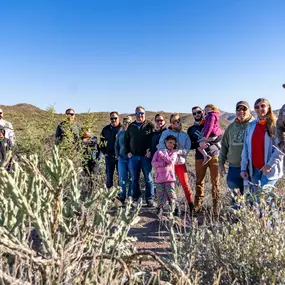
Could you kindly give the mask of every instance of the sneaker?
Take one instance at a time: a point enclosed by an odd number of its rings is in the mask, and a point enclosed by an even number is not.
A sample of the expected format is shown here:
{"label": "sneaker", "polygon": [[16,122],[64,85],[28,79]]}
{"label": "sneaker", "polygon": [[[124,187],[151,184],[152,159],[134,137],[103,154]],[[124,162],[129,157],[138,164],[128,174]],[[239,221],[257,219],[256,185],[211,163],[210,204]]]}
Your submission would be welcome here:
{"label": "sneaker", "polygon": [[154,207],[154,203],[153,200],[148,200],[147,203],[147,207]]}

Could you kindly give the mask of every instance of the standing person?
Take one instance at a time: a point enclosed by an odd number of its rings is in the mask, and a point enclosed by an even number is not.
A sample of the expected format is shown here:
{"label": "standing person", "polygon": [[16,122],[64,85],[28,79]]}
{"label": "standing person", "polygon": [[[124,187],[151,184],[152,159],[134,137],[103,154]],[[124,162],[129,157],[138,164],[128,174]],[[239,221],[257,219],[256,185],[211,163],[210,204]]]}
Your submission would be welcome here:
{"label": "standing person", "polygon": [[241,156],[244,143],[244,138],[246,129],[251,121],[253,120],[252,116],[251,116],[249,104],[245,101],[239,101],[236,105],[236,117],[234,121],[225,130],[221,144],[221,148],[219,158],[219,170],[221,175],[226,174],[225,167],[226,162],[228,162],[228,166],[227,183],[228,187],[232,190],[233,194],[235,195],[234,189],[238,189],[243,196],[244,189],[242,176],[240,176],[241,168]]}
{"label": "standing person", "polygon": [[181,150],[176,151],[177,139],[174,135],[168,135],[165,139],[165,149],[163,149],[156,151],[152,160],[152,164],[156,171],[156,176],[155,178],[157,194],[158,203],[157,207],[158,211],[158,215],[161,216],[163,212],[163,206],[169,201],[171,208],[175,215],[179,215],[179,209],[176,205],[177,197],[175,191],[175,180],[176,182],[175,173],[175,165],[177,158],[178,154],[183,154],[183,151]]}
{"label": "standing person", "polygon": [[184,151],[180,154],[178,154],[177,161],[175,165],[175,172],[179,180],[184,191],[185,196],[188,203],[190,212],[192,212],[194,206],[191,187],[190,187],[186,164],[186,158],[190,150],[191,146],[191,142],[189,136],[182,130],[182,126],[180,116],[177,112],[170,115],[170,125],[169,129],[164,131],[161,136],[157,148],[158,150],[165,149],[165,140],[167,136],[172,135],[177,138],[177,149]]}
{"label": "standing person", "polygon": [[[267,184],[274,185],[279,178],[283,175],[283,155],[278,148],[275,148],[276,144],[276,139],[275,135],[276,129],[276,120],[270,104],[268,100],[263,98],[260,98],[255,101],[254,108],[258,118],[249,124],[246,130],[244,141],[244,145],[242,153],[241,170],[241,175],[243,179],[250,179],[252,183],[262,186]],[[256,186],[252,191],[256,191]]]}
{"label": "standing person", "polygon": [[140,176],[140,171],[142,170],[144,177],[146,188],[145,197],[148,207],[154,207],[153,197],[154,199],[154,189],[152,172],[151,157],[151,150],[152,139],[154,132],[154,126],[152,122],[146,120],[145,115],[145,109],[141,106],[137,106],[135,112],[136,120],[130,124],[125,134],[125,147],[127,154],[128,152],[130,170],[132,182],[133,196],[134,206],[141,195],[140,184],[139,186]]}
{"label": "standing person", "polygon": [[[4,127],[2,126],[0,126],[0,167],[4,167],[7,169],[8,166],[9,168],[9,163],[10,163],[7,158],[7,152],[12,149],[12,144],[9,138],[5,137],[5,133],[6,131]],[[6,166],[5,164],[6,161]]]}
{"label": "standing person", "polygon": [[129,164],[129,160],[128,155],[125,148],[125,142],[124,144],[125,134],[127,129],[132,120],[131,116],[127,116],[123,118],[123,128],[118,132],[115,143],[115,155],[118,160],[119,185],[122,189],[122,191],[119,195],[119,200],[120,200],[123,205],[124,205],[127,194],[127,183],[129,187],[128,192],[128,196],[132,198],[132,190],[130,178]]}
{"label": "standing person", "polygon": [[154,154],[157,150],[157,145],[159,144],[159,140],[163,131],[164,131],[167,129],[165,120],[163,116],[164,115],[158,114],[155,115],[155,132],[152,139],[151,154],[153,158]]}
{"label": "standing person", "polygon": [[205,106],[205,121],[203,131],[203,138],[202,138],[200,143],[198,149],[202,154],[204,159],[203,161],[203,165],[207,164],[208,161],[212,159],[211,155],[209,155],[205,149],[206,148],[208,147],[208,142],[215,141],[216,141],[218,137],[222,135],[222,131],[219,126],[219,121],[220,117],[218,108],[212,104],[209,104]]}
{"label": "standing person", "polygon": [[285,103],[280,110],[277,122],[277,136],[278,146],[283,153],[285,153]]}
{"label": "standing person", "polygon": [[192,113],[194,120],[194,124],[188,128],[187,133],[190,138],[191,142],[191,149],[195,149],[195,163],[196,185],[196,190],[194,203],[195,205],[195,212],[200,212],[202,209],[202,205],[204,197],[204,183],[207,170],[209,168],[212,187],[211,188],[213,202],[213,206],[214,214],[218,216],[219,210],[219,180],[218,161],[219,151],[220,147],[217,145],[221,140],[222,136],[220,136],[214,141],[209,141],[205,150],[211,158],[205,165],[204,160],[202,153],[198,150],[200,142],[203,137],[203,131],[205,120],[203,116],[203,112],[202,108],[198,106],[194,106],[192,109]]}
{"label": "standing person", "polygon": [[100,149],[103,154],[104,154],[105,158],[106,175],[107,177],[106,182],[106,186],[109,190],[113,185],[113,180],[115,169],[117,169],[118,163],[118,162],[115,156],[115,142],[117,133],[121,130],[122,126],[119,120],[119,116],[118,112],[114,111],[110,113],[110,119],[111,123],[105,126],[102,130],[100,138]]}
{"label": "standing person", "polygon": [[9,122],[3,119],[4,115],[4,113],[2,109],[0,109],[0,126],[2,126],[5,130],[5,137],[10,140],[11,145],[14,146],[15,144],[15,136],[12,124]]}
{"label": "standing person", "polygon": [[74,109],[68,108],[65,112],[66,116],[65,120],[60,123],[57,127],[56,132],[56,136],[55,134],[57,144],[61,143],[64,140],[73,144],[77,144],[79,137],[79,128],[76,123],[75,120],[75,113]]}

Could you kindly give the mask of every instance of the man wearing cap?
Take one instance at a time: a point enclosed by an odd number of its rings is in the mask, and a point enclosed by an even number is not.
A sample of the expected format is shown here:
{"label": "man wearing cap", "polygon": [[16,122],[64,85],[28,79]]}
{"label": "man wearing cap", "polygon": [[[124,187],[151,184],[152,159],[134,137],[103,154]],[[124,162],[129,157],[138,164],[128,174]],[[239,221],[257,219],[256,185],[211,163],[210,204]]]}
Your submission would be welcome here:
{"label": "man wearing cap", "polygon": [[241,194],[243,194],[244,187],[243,186],[243,179],[240,175],[241,169],[241,156],[244,143],[244,137],[246,129],[248,125],[253,119],[251,115],[250,110],[249,104],[245,101],[239,101],[236,105],[236,117],[234,121],[226,129],[222,140],[220,153],[219,158],[219,170],[221,175],[225,175],[225,165],[228,161],[228,166],[227,182],[228,186],[231,190],[235,189],[239,189]]}
{"label": "man wearing cap", "polygon": [[3,119],[3,111],[4,110],[0,109],[0,126],[2,126],[5,130],[5,138],[9,139],[12,146],[16,145],[15,144],[15,137],[13,127],[11,123]]}

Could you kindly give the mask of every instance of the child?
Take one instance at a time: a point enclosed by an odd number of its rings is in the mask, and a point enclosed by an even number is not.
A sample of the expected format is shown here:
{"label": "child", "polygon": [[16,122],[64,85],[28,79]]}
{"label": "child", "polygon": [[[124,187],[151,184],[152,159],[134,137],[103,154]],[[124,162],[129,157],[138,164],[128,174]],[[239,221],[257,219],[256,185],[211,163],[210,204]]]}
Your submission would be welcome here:
{"label": "child", "polygon": [[176,137],[172,135],[168,135],[165,140],[166,149],[157,150],[154,155],[152,162],[153,167],[156,169],[156,173],[155,178],[158,203],[158,215],[161,216],[163,212],[163,207],[167,200],[170,202],[172,212],[175,208],[174,214],[177,215],[179,214],[179,210],[175,206],[177,199],[175,191],[175,182],[176,180],[175,175],[175,171],[174,166],[177,159],[178,154],[182,154],[183,150],[175,150],[177,143]]}
{"label": "child", "polygon": [[203,131],[203,138],[199,141],[200,143],[198,149],[202,154],[204,158],[203,165],[205,165],[213,158],[209,155],[208,155],[205,149],[209,145],[206,143],[210,142],[214,142],[215,141],[219,147],[220,142],[217,142],[218,137],[222,135],[223,131],[221,130],[219,126],[219,122],[220,116],[218,108],[212,104],[209,104],[205,106],[205,121]]}

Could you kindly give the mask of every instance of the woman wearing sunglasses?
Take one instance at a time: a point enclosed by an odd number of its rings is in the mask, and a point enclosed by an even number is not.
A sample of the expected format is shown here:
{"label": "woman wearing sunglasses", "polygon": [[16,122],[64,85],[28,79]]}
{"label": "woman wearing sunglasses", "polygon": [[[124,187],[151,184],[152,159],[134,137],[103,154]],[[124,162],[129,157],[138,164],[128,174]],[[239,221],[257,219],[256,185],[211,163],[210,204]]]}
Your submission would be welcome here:
{"label": "woman wearing sunglasses", "polygon": [[[283,155],[276,147],[276,120],[269,102],[263,98],[258,98],[254,104],[254,108],[258,118],[250,123],[246,130],[244,141],[244,145],[242,153],[241,170],[241,175],[243,179],[250,179],[252,183],[262,186],[267,185],[274,185],[279,178],[283,175]],[[256,191],[257,187],[254,187],[253,191]]]}

